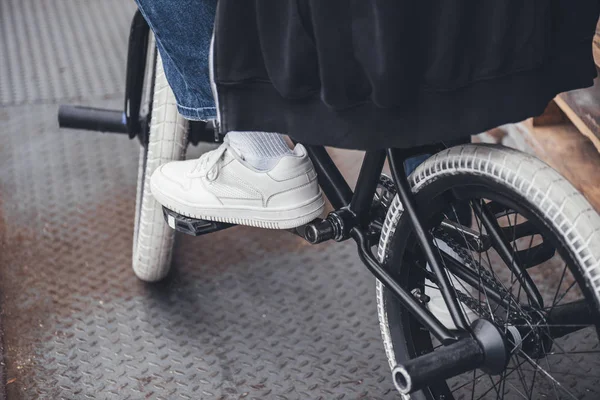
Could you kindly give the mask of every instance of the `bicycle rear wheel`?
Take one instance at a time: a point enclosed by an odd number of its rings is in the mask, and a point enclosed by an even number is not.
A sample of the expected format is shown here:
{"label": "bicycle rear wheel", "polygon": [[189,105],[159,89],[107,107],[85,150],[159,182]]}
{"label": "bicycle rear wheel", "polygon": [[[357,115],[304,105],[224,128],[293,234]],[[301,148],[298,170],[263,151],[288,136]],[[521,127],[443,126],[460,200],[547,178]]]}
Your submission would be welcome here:
{"label": "bicycle rear wheel", "polygon": [[[489,319],[508,335],[512,358],[503,374],[493,376],[475,370],[442,382],[433,382],[423,391],[411,395],[412,399],[508,398],[594,399],[600,397],[600,354],[598,337],[600,300],[600,218],[581,194],[554,170],[535,158],[511,149],[482,145],[465,145],[443,151],[422,164],[409,178],[427,229],[431,232],[460,304],[468,314]],[[437,286],[397,197],[389,209],[377,253],[383,265],[395,272],[403,286],[439,313],[439,304],[435,307]],[[436,349],[440,344],[414,317],[404,310],[393,294],[377,282],[377,295],[380,323],[386,353],[391,367]],[[499,248],[490,241],[480,210],[487,210],[502,232],[510,253],[508,261]],[[508,267],[512,260],[523,266],[533,285],[534,291]],[[451,263],[472,272],[476,279],[470,282],[460,279],[447,268]],[[473,208],[472,218],[459,217],[465,206]],[[491,287],[501,296],[494,297],[488,291]]]}

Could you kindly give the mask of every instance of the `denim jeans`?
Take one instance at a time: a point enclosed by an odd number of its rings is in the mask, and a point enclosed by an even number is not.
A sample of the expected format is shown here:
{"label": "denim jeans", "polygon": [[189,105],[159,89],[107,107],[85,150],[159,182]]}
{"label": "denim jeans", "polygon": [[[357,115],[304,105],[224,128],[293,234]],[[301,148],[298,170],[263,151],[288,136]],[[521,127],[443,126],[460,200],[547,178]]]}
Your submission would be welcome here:
{"label": "denim jeans", "polygon": [[154,33],[158,49],[162,58],[165,74],[176,98],[180,114],[190,120],[207,120],[216,118],[216,109],[211,87],[209,71],[209,56],[215,16],[217,0],[136,0],[138,6]]}

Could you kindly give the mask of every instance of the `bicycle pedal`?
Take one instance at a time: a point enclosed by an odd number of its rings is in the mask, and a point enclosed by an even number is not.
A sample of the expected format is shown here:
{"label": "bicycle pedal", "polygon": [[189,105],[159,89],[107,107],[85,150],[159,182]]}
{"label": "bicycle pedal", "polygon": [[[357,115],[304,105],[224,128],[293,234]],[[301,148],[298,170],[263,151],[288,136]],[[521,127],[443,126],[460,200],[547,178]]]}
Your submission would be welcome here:
{"label": "bicycle pedal", "polygon": [[168,226],[175,230],[182,233],[193,236],[198,236],[210,233],[229,228],[236,225],[192,218],[181,215],[173,211],[163,207],[163,214]]}

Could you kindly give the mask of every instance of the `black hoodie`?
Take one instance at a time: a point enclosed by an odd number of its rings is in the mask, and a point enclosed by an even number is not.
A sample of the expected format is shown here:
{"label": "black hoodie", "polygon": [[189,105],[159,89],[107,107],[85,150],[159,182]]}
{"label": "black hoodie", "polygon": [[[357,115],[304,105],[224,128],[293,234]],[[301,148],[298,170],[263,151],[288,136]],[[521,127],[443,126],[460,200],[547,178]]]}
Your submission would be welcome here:
{"label": "black hoodie", "polygon": [[481,132],[493,127],[540,114],[551,99],[560,92],[591,85],[596,73],[592,53],[592,41],[600,11],[599,0],[219,0],[215,30],[214,64],[222,132],[234,130],[283,132],[303,143],[362,149],[412,146],[454,139]]}

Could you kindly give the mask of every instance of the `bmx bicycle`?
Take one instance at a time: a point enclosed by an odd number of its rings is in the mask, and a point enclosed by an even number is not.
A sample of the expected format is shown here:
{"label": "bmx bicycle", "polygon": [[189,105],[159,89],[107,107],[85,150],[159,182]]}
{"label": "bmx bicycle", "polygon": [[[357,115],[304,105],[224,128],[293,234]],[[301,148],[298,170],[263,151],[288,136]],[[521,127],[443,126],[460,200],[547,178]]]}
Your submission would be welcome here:
{"label": "bmx bicycle", "polygon": [[[600,326],[600,217],[578,191],[554,170],[530,155],[499,146],[467,144],[448,148],[442,143],[408,149],[387,149],[367,151],[353,192],[323,146],[305,146],[316,169],[321,187],[334,209],[328,216],[290,231],[311,243],[354,240],[361,260],[376,278],[378,311],[383,342],[396,388],[406,399],[549,398],[565,399],[598,398],[599,389],[585,382],[595,382],[600,376],[593,367],[600,361],[598,334]],[[61,127],[123,133],[141,142],[133,246],[133,271],[143,281],[156,281],[168,274],[175,231],[198,236],[233,227],[229,224],[192,219],[163,208],[151,197],[148,178],[161,163],[184,158],[188,143],[220,141],[212,123],[188,122],[177,113],[175,99],[167,82],[150,30],[138,11],[134,17],[130,35],[124,112],[63,105],[58,113]],[[434,154],[407,177],[403,162],[421,153]],[[381,174],[387,158],[393,177]]]}

